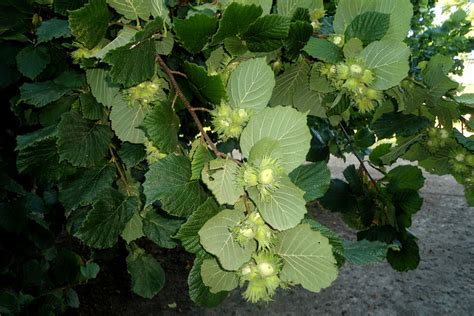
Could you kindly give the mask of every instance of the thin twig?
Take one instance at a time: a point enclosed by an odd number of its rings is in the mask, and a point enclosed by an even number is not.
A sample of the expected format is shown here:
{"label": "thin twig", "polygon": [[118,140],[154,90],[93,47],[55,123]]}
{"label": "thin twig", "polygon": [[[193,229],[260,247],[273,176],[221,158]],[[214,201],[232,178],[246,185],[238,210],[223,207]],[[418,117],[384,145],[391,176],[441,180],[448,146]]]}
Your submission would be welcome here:
{"label": "thin twig", "polygon": [[378,192],[379,190],[379,189],[376,181],[373,179],[365,165],[364,161],[360,158],[356,151],[354,147],[351,139],[349,135],[342,124],[341,122],[339,125],[350,146],[352,153],[355,155],[359,162],[361,166],[367,175],[372,184],[376,189]]}
{"label": "thin twig", "polygon": [[187,78],[187,75],[181,72],[172,70],[171,71],[172,74],[181,76],[185,78]]}
{"label": "thin twig", "polygon": [[201,134],[212,150],[217,157],[227,157],[227,155],[219,151],[214,143],[206,132],[201,122],[190,103],[184,95],[177,82],[174,76],[173,71],[169,68],[160,55],[156,55],[156,61],[167,75],[168,76],[177,96],[181,100],[193,119],[199,130]]}

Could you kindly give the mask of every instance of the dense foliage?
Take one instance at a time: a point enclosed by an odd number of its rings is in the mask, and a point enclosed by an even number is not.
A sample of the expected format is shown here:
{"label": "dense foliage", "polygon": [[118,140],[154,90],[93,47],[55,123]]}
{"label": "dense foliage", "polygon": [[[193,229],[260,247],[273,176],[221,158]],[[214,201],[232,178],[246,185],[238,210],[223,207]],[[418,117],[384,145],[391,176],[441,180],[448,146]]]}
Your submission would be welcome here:
{"label": "dense foliage", "polygon": [[[447,74],[462,72],[462,62],[453,58],[472,49],[472,38],[465,37],[471,26],[466,14],[458,10],[441,27],[431,28],[433,2],[401,0],[342,0],[338,1],[292,0],[227,0],[206,3],[168,0],[10,0],[0,3],[0,43],[3,116],[9,118],[2,138],[0,232],[0,314],[52,314],[80,305],[74,287],[95,277],[101,268],[95,261],[104,250],[126,244],[128,255],[126,260],[133,293],[150,299],[162,289],[166,276],[158,260],[141,246],[140,240],[147,239],[164,248],[182,247],[196,256],[188,278],[190,298],[197,304],[210,307],[219,304],[231,290],[242,286],[245,299],[252,302],[269,301],[277,290],[297,285],[316,293],[336,280],[339,268],[346,263],[365,264],[387,260],[396,271],[415,270],[420,260],[416,238],[409,230],[413,216],[424,203],[419,193],[425,181],[419,166],[433,174],[452,174],[464,187],[468,203],[474,206],[474,141],[453,126],[473,131],[473,95],[457,93],[462,89]],[[347,241],[308,214],[307,207],[313,202],[339,213],[347,225],[357,230],[357,241]],[[361,164],[348,166],[342,179],[331,179],[327,163],[330,155],[341,156],[352,151]],[[390,166],[400,158],[416,161],[418,165]],[[380,178],[370,174],[368,165],[378,170]]]}

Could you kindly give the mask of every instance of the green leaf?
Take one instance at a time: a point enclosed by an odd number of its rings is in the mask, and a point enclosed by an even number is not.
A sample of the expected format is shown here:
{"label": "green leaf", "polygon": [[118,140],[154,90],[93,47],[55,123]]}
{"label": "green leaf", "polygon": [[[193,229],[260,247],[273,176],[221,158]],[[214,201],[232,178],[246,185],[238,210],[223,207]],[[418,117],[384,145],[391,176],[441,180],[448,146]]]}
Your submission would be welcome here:
{"label": "green leaf", "polygon": [[90,49],[94,48],[104,37],[108,27],[109,17],[109,11],[105,0],[89,0],[89,2],[81,8],[73,11],[69,11],[69,25],[72,32],[76,39]]}
{"label": "green leaf", "polygon": [[47,82],[24,83],[20,88],[21,101],[33,105],[38,108],[44,107],[44,106],[61,98],[65,94],[70,91],[70,88],[56,83],[53,81],[45,81]]}
{"label": "green leaf", "polygon": [[238,286],[239,282],[238,276],[236,272],[230,271],[224,271],[219,265],[216,259],[204,259],[201,266],[201,275],[203,283],[209,288],[210,292],[216,294],[225,291],[230,291],[234,289]]}
{"label": "green leaf", "polygon": [[246,43],[249,50],[255,52],[268,52],[281,48],[283,39],[287,38],[290,25],[290,19],[279,15],[271,14],[259,18],[249,26],[248,30],[242,35],[242,38]]}
{"label": "green leaf", "polygon": [[328,287],[337,277],[338,271],[329,240],[318,232],[312,230],[308,224],[303,224],[291,229],[278,234],[278,242],[275,248],[275,252],[283,259],[284,264],[279,276],[283,281],[290,282],[294,284],[300,284],[306,289],[313,292],[318,292],[323,288]]}
{"label": "green leaf", "polygon": [[403,41],[406,37],[411,25],[411,20],[413,13],[413,7],[410,2],[410,0],[379,0],[375,1],[357,0],[341,0],[338,4],[334,20],[334,30],[336,34],[344,34],[346,29],[356,17],[364,13],[373,11],[381,13],[390,14],[390,25],[383,39],[399,41]]}
{"label": "green leaf", "polygon": [[128,102],[121,93],[114,98],[112,109],[110,113],[110,117],[112,128],[120,140],[138,144],[145,142],[145,133],[140,127],[144,121],[144,117],[148,114],[150,110],[149,106],[144,106],[138,102]]}
{"label": "green leaf", "polygon": [[67,10],[75,10],[79,8],[84,5],[85,0],[55,0],[53,4],[54,6],[54,12],[65,16],[68,14]]}
{"label": "green leaf", "polygon": [[329,188],[330,185],[331,175],[326,163],[321,161],[321,162],[314,163],[300,166],[292,171],[289,176],[292,182],[302,190],[305,192],[304,197],[306,202],[313,201],[323,196]]}
{"label": "green leaf", "polygon": [[227,7],[223,13],[222,18],[219,23],[219,27],[217,33],[213,36],[212,43],[214,45],[222,42],[226,38],[240,34],[244,33],[248,29],[250,24],[254,22],[258,17],[260,17],[263,11],[261,7],[257,7],[256,5],[244,5],[234,2]]}
{"label": "green leaf", "polygon": [[[307,126],[307,119],[305,115],[290,107],[279,107],[267,108],[252,117],[241,135],[240,143],[243,155],[248,157],[253,146],[260,140],[264,138],[269,138],[280,142],[281,149],[283,154],[281,160],[279,161],[288,173],[304,162],[310,147],[311,135]],[[261,128],[268,125],[268,128]]]}
{"label": "green leaf", "polygon": [[410,50],[407,45],[401,42],[384,40],[370,43],[361,53],[360,57],[364,62],[365,66],[374,72],[375,78],[373,85],[374,88],[378,90],[386,90],[399,84],[408,74],[409,67],[408,60],[410,54]]}
{"label": "green leaf", "polygon": [[273,90],[273,94],[270,101],[270,106],[283,105],[294,105],[294,96],[299,86],[303,85],[307,85],[308,81],[308,76],[310,69],[310,67],[307,62],[302,61],[289,66],[281,75],[277,76],[275,88]]}
{"label": "green leaf", "polygon": [[424,178],[420,169],[415,166],[406,165],[402,166],[398,166],[390,171],[386,176],[386,178],[389,182],[389,189],[394,192],[405,189],[411,189],[416,191],[422,188],[424,184]]}
{"label": "green leaf", "polygon": [[197,92],[207,99],[212,103],[216,104],[220,104],[221,100],[226,97],[224,84],[220,75],[209,75],[204,68],[192,63],[185,62],[184,67],[187,77],[192,83],[196,89]]}
{"label": "green leaf", "polygon": [[194,180],[190,180],[191,176],[191,166],[188,158],[181,156],[170,155],[151,165],[149,170],[146,174],[146,180],[144,184],[144,192],[148,205],[155,201],[160,200],[162,204],[162,208],[171,215],[183,217],[192,214],[206,199],[206,194],[203,190],[198,181]]}
{"label": "green leaf", "polygon": [[277,8],[278,14],[285,16],[292,17],[295,12],[298,8],[309,9],[307,10],[312,11],[317,8],[323,8],[323,1],[319,0],[278,0],[277,3]]}
{"label": "green leaf", "polygon": [[409,114],[407,115],[401,113],[393,112],[383,114],[381,118],[372,123],[371,127],[374,131],[379,139],[382,138],[388,138],[392,137],[395,133],[399,136],[407,137],[413,135],[431,125],[431,123],[426,117]]}
{"label": "green leaf", "polygon": [[224,40],[224,45],[226,50],[233,56],[240,56],[246,53],[248,50],[245,42],[238,37],[229,37]]}
{"label": "green leaf", "polygon": [[381,40],[388,30],[390,25],[390,15],[388,14],[376,12],[371,11],[363,13],[355,17],[353,21],[350,23],[345,32],[346,39],[355,38],[359,39],[366,45],[374,41]]}
{"label": "green leaf", "polygon": [[419,134],[414,136],[402,144],[396,146],[392,148],[390,152],[380,157],[380,161],[384,164],[390,164],[390,163],[395,161],[400,157],[414,144],[423,139],[424,135],[423,134]]}
{"label": "green leaf", "polygon": [[365,265],[384,261],[386,257],[387,251],[390,246],[388,244],[378,241],[369,241],[364,239],[360,241],[344,241],[344,255],[349,263],[357,265]]}
{"label": "green leaf", "polygon": [[124,16],[126,19],[133,20],[140,18],[144,20],[148,20],[150,13],[151,8],[150,7],[150,2],[146,0],[107,0],[107,3],[113,8],[120,14]]}
{"label": "green leaf", "polygon": [[286,50],[286,53],[290,59],[296,59],[300,55],[300,51],[304,48],[314,31],[310,23],[305,22],[301,21],[291,22],[288,37],[284,42]]}
{"label": "green leaf", "polygon": [[326,109],[323,104],[323,98],[324,94],[311,90],[308,81],[305,85],[301,85],[297,87],[294,95],[293,102],[294,107],[301,112],[306,113],[317,117],[326,118]]}
{"label": "green leaf", "polygon": [[164,102],[159,102],[144,119],[143,123],[148,139],[152,142],[154,146],[163,151],[170,153],[174,152],[176,150],[178,143],[179,119],[172,108],[170,102],[166,101]]}
{"label": "green leaf", "polygon": [[390,40],[402,41],[406,38],[411,26],[412,19],[413,13],[413,7],[410,0],[378,0],[373,2],[373,10],[382,13],[390,14],[390,26],[385,35],[383,39]]}
{"label": "green leaf", "polygon": [[227,158],[225,159],[216,159],[209,162],[209,165],[205,165],[202,172],[202,180],[213,193],[220,205],[227,204],[232,205],[236,203],[237,201],[244,193],[243,187],[237,183],[237,174],[239,166],[232,160]]}
{"label": "green leaf", "polygon": [[343,241],[341,237],[336,232],[314,220],[309,218],[305,218],[302,223],[305,224],[309,224],[312,230],[315,230],[321,233],[322,236],[328,238],[329,242],[332,247],[332,250],[338,266],[339,268],[343,266],[346,260],[344,254],[344,250]]}
{"label": "green leaf", "polygon": [[[110,51],[104,56],[104,61],[112,65],[110,73],[111,78],[114,83],[122,84],[126,87],[134,86],[144,81],[150,80],[153,76],[155,72],[155,44],[151,39],[147,39],[134,44],[130,43]],[[139,63],[135,62],[139,60]]]}
{"label": "green leaf", "polygon": [[98,264],[93,262],[89,262],[84,265],[80,267],[80,271],[82,276],[87,279],[95,279],[100,270],[100,268]]}
{"label": "green leaf", "polygon": [[103,190],[111,186],[115,177],[116,169],[111,165],[107,164],[99,169],[81,170],[72,176],[67,178],[62,184],[59,193],[59,199],[67,210],[76,208],[80,205],[86,205],[92,203],[97,195]]}
{"label": "green leaf", "polygon": [[95,57],[101,59],[103,59],[108,52],[115,49],[126,45],[131,42],[135,35],[136,35],[137,31],[129,27],[124,27],[118,34],[116,38],[98,51],[94,56]]}
{"label": "green leaf", "polygon": [[86,71],[87,81],[91,88],[91,91],[96,100],[102,104],[107,107],[111,107],[113,105],[115,97],[119,92],[119,86],[111,83],[108,71],[101,69],[90,69]]}
{"label": "green leaf", "polygon": [[134,213],[130,220],[126,224],[124,229],[121,234],[121,237],[129,244],[133,241],[145,236],[144,232],[143,231],[143,219],[140,215],[138,208]]}
{"label": "green leaf", "polygon": [[214,216],[221,210],[219,206],[213,198],[209,198],[194,212],[193,212],[186,222],[181,226],[175,237],[180,240],[183,247],[189,252],[196,254],[203,252],[203,250],[200,244],[198,232],[207,221]]}
{"label": "green leaf", "polygon": [[69,27],[68,21],[55,18],[53,18],[42,22],[40,26],[38,27],[36,32],[37,38],[37,44],[50,41],[57,38],[66,37],[71,34]]}
{"label": "green leaf", "polygon": [[134,211],[138,208],[139,201],[137,197],[126,197],[114,189],[110,188],[101,192],[101,193],[94,204],[92,209],[88,214],[85,220],[75,236],[82,240],[88,246],[101,249],[112,247],[117,242],[117,238],[133,215]]}
{"label": "green leaf", "polygon": [[359,55],[362,51],[364,47],[363,48],[363,44],[361,40],[357,38],[350,38],[345,44],[343,48],[343,52],[346,59],[355,57]]}
{"label": "green leaf", "polygon": [[92,120],[97,120],[102,119],[106,116],[106,112],[102,104],[98,103],[94,97],[93,98],[92,94],[88,93],[89,94],[80,94],[79,98],[81,105],[81,111],[83,115],[84,118]]}
{"label": "green leaf", "polygon": [[258,7],[261,7],[263,11],[263,14],[269,14],[272,8],[273,2],[272,0],[221,0],[220,3],[225,6],[235,2],[244,5],[254,5]]}
{"label": "green leaf", "polygon": [[183,222],[181,219],[177,219],[169,217],[162,216],[152,209],[147,213],[143,223],[143,232],[150,240],[154,242],[159,246],[165,248],[174,248],[177,244],[175,240],[171,237],[174,236]]}
{"label": "green leaf", "polygon": [[[236,210],[223,210],[205,223],[203,227],[199,230],[200,242],[206,251],[216,256],[219,260],[220,265],[226,270],[237,270],[246,262],[250,260],[252,254],[256,249],[256,244],[255,240],[249,240],[245,246],[240,245],[237,241],[234,240],[232,229],[242,221],[245,217],[243,212]],[[205,282],[205,284],[207,279],[203,278]]]}
{"label": "green leaf", "polygon": [[104,162],[113,133],[108,126],[96,124],[96,122],[83,119],[79,113],[72,111],[64,114],[58,126],[58,151],[61,161],[66,160],[76,167],[90,167],[97,166]]}
{"label": "green leaf", "polygon": [[42,46],[36,46],[38,47],[31,46],[27,46],[19,52],[16,57],[17,66],[19,71],[25,76],[31,79],[35,79],[46,67],[50,61],[50,56],[46,47]]}
{"label": "green leaf", "polygon": [[453,129],[454,136],[457,142],[469,151],[474,152],[474,140],[472,136],[468,138],[469,137],[466,137],[456,129]]}
{"label": "green leaf", "polygon": [[279,188],[268,197],[262,198],[260,194],[256,188],[249,188],[248,191],[250,197],[255,203],[264,220],[275,229],[283,231],[294,227],[300,223],[307,211],[306,208],[306,202],[303,196],[305,192],[300,189],[296,186],[285,176],[280,179]]}
{"label": "green leaf", "polygon": [[131,251],[126,260],[127,264],[127,269],[131,277],[131,281],[132,291],[139,296],[150,299],[158,293],[163,287],[165,283],[165,273],[157,260],[150,254],[146,254],[144,250],[139,248],[136,248]]}
{"label": "green leaf", "polygon": [[369,156],[370,161],[374,164],[378,166],[383,166],[383,162],[380,158],[387,154],[391,151],[392,145],[391,143],[383,143],[374,148],[371,152]]}
{"label": "green leaf", "polygon": [[229,102],[231,106],[239,108],[252,109],[256,110],[256,111],[264,109],[270,100],[275,83],[274,74],[270,66],[267,65],[265,58],[255,58],[242,63],[231,73],[227,87],[227,93],[229,97]]}
{"label": "green leaf", "polygon": [[173,49],[175,41],[174,42],[174,37],[172,33],[168,33],[166,37],[164,37],[159,41],[156,42],[156,53],[162,55],[170,55]]}
{"label": "green leaf", "polygon": [[324,93],[329,93],[333,92],[337,89],[336,88],[332,86],[326,76],[320,74],[320,67],[314,65],[311,70],[310,79],[310,89],[317,92]]}
{"label": "green leaf", "polygon": [[306,46],[302,49],[312,57],[323,61],[328,63],[332,63],[334,64],[342,61],[342,53],[340,48],[331,42],[325,39],[311,37],[306,45]]}
{"label": "green leaf", "polygon": [[417,244],[414,236],[409,235],[399,241],[401,242],[401,250],[389,249],[387,256],[387,260],[390,264],[396,271],[403,272],[416,269],[420,261],[419,248]]}
{"label": "green leaf", "polygon": [[57,128],[54,126],[50,126],[48,127],[42,128],[35,131],[27,134],[19,135],[16,138],[17,145],[15,149],[16,150],[22,150],[36,143],[47,139],[56,137],[57,133]]}
{"label": "green leaf", "polygon": [[211,160],[213,158],[210,153],[207,146],[203,144],[198,144],[192,156],[191,166],[192,172],[191,180],[200,180],[201,178],[202,169],[203,169],[205,164]]}
{"label": "green leaf", "polygon": [[445,74],[441,65],[434,65],[430,67],[427,67],[423,73],[423,79],[426,84],[429,88],[429,94],[433,99],[437,99],[441,97],[451,90],[458,88],[459,84],[455,81],[450,78]]}
{"label": "green leaf", "polygon": [[191,53],[197,53],[201,51],[208,42],[210,38],[216,31],[218,19],[204,14],[196,14],[185,20],[181,19],[175,19],[174,21],[175,31],[178,39],[182,42],[184,47]]}
{"label": "green leaf", "polygon": [[166,0],[151,0],[151,15],[155,18],[161,18],[164,22],[169,24],[170,22],[169,14],[169,10],[166,5]]}
{"label": "green leaf", "polygon": [[228,293],[224,291],[216,293],[212,293],[208,287],[204,283],[201,276],[201,269],[203,261],[203,257],[196,257],[192,268],[189,273],[188,277],[188,281],[189,293],[191,300],[198,305],[204,306],[209,308],[214,307],[218,305],[226,298]]}

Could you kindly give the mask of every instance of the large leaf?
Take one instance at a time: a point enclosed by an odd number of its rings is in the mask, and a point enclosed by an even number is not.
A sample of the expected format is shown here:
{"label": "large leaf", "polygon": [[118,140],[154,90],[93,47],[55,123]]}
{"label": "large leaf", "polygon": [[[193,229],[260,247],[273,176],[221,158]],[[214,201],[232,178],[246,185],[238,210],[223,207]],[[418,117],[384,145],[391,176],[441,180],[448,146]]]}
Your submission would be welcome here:
{"label": "large leaf", "polygon": [[275,88],[273,90],[273,94],[270,101],[270,106],[283,105],[294,105],[294,96],[298,86],[303,85],[307,85],[309,79],[308,74],[309,76],[310,67],[308,63],[304,61],[302,61],[289,66],[281,75],[277,76]]}
{"label": "large leaf", "polygon": [[321,0],[278,0],[277,3],[277,8],[278,14],[285,16],[292,17],[295,12],[298,8],[308,9],[310,12],[317,8],[323,8],[323,1]]}
{"label": "large leaf", "polygon": [[73,34],[77,40],[85,45],[89,49],[91,49],[97,45],[104,37],[108,27],[109,17],[109,13],[106,2],[105,0],[90,0],[85,6],[79,9],[69,12],[69,25]]}
{"label": "large leaf", "polygon": [[151,9],[150,5],[150,1],[144,0],[107,0],[107,3],[112,7],[120,14],[126,18],[130,20],[136,20],[139,18],[146,20],[149,18]]}
{"label": "large leaf", "polygon": [[249,26],[248,30],[242,35],[242,38],[246,43],[249,50],[255,52],[267,52],[275,50],[281,47],[283,39],[287,38],[290,25],[290,19],[279,15],[270,14],[259,18]]}
{"label": "large leaf", "polygon": [[340,48],[333,43],[325,39],[311,37],[303,50],[307,53],[312,57],[323,61],[329,63],[339,63],[342,59],[342,52]]}
{"label": "large leaf", "polygon": [[169,23],[170,21],[169,14],[169,10],[166,5],[166,0],[151,0],[151,13],[153,17],[158,18],[156,17],[161,18],[164,22]]}
{"label": "large leaf", "polygon": [[375,75],[375,80],[373,84],[374,89],[385,90],[393,87],[399,84],[408,74],[409,67],[408,60],[410,54],[410,50],[407,45],[401,42],[383,40],[385,41],[377,41],[370,44],[361,52],[360,57],[364,62],[366,67],[367,67],[373,71]]}
{"label": "large leaf", "polygon": [[198,232],[207,221],[214,216],[220,211],[220,207],[213,198],[209,198],[194,212],[193,212],[186,222],[183,224],[181,226],[175,237],[179,239],[183,247],[189,252],[196,254],[204,251],[200,245]]}
{"label": "large leaf", "polygon": [[279,276],[282,280],[296,284],[300,284],[306,289],[313,292],[318,292],[323,288],[327,287],[336,279],[338,272],[335,259],[332,252],[332,248],[327,238],[322,236],[321,233],[312,230],[308,224],[302,224],[290,230],[285,231],[278,234],[278,242],[275,251],[283,260],[284,264]]}
{"label": "large leaf", "polygon": [[114,189],[110,188],[103,191],[99,196],[94,204],[92,209],[88,214],[85,220],[75,236],[82,240],[88,246],[101,249],[112,247],[117,241],[118,236],[123,230],[126,224],[131,218],[138,207],[139,201],[137,197],[126,197]]}
{"label": "large leaf", "polygon": [[149,140],[152,141],[153,145],[159,149],[169,153],[173,152],[176,150],[178,143],[179,119],[173,110],[169,102],[161,102],[157,104],[145,118],[143,122],[143,127],[144,127]]}
{"label": "large leaf", "polygon": [[276,191],[272,192],[270,196],[266,197],[262,197],[256,188],[250,188],[248,191],[251,198],[255,203],[264,220],[275,229],[283,231],[294,227],[300,223],[307,211],[306,208],[306,202],[304,198],[304,192],[294,185],[289,179],[284,177],[280,181],[279,187]]}
{"label": "large leaf", "polygon": [[371,127],[379,138],[388,138],[395,134],[395,133],[400,136],[407,137],[413,135],[427,127],[430,126],[431,123],[426,117],[409,114],[406,115],[401,113],[393,112],[383,114],[378,120],[376,120],[371,126]]}
{"label": "large leaf", "polygon": [[21,101],[33,105],[38,108],[44,107],[46,105],[50,103],[58,100],[70,90],[70,88],[66,86],[57,83],[53,81],[48,81],[44,82],[25,83],[20,87],[20,91]]}
{"label": "large leaf", "polygon": [[139,248],[135,248],[130,253],[126,260],[127,262],[127,269],[131,277],[131,281],[132,291],[136,294],[149,299],[156,295],[163,287],[165,283],[165,273],[157,260],[150,254],[146,254],[144,250]]}
{"label": "large leaf", "polygon": [[221,0],[220,3],[221,3],[225,6],[235,2],[240,4],[247,5],[254,5],[262,8],[263,12],[264,15],[269,14],[272,8],[273,2],[272,0]]}
{"label": "large leaf", "polygon": [[279,141],[283,153],[280,162],[288,173],[305,161],[307,153],[310,147],[311,135],[306,123],[307,119],[305,115],[290,107],[284,107],[279,106],[272,108],[268,108],[253,116],[242,133],[240,143],[243,155],[248,157],[253,146],[259,141],[264,138],[269,138]]}
{"label": "large leaf", "polygon": [[19,52],[16,57],[17,65],[19,71],[25,76],[31,79],[34,79],[46,68],[50,61],[50,56],[46,47],[42,46],[36,46],[38,47],[31,46],[27,46]]}
{"label": "large leaf", "polygon": [[192,83],[195,87],[197,92],[210,101],[215,104],[220,104],[221,100],[225,97],[225,89],[224,84],[220,75],[209,75],[204,68],[192,63],[185,62],[184,68],[188,78]]}
{"label": "large leaf", "polygon": [[244,5],[234,2],[227,7],[223,13],[222,18],[219,23],[219,27],[217,33],[213,37],[212,44],[217,44],[223,41],[225,38],[244,33],[248,29],[250,24],[254,22],[258,17],[260,17],[263,11],[261,8],[254,5]]}
{"label": "large leaf", "polygon": [[104,125],[96,124],[96,122],[83,119],[79,113],[72,111],[63,115],[58,127],[58,150],[61,160],[66,160],[75,166],[82,167],[90,167],[97,166],[104,162],[113,133],[108,126]]}
{"label": "large leaf", "polygon": [[290,26],[288,38],[284,42],[286,50],[286,55],[291,59],[295,59],[299,56],[301,51],[307,43],[314,31],[310,23],[302,21],[291,22]]}
{"label": "large leaf", "polygon": [[344,255],[347,261],[352,264],[359,265],[363,265],[370,264],[378,262],[382,262],[386,257],[387,252],[389,245],[385,243],[378,241],[374,241],[362,240],[360,241],[346,241],[344,244]]}
{"label": "large leaf", "polygon": [[359,39],[366,45],[374,41],[382,39],[386,33],[389,28],[390,22],[390,15],[382,13],[371,11],[373,12],[366,12],[362,14],[357,16],[349,25],[345,32],[346,39],[355,38]]}
{"label": "large leaf", "polygon": [[386,176],[386,178],[389,182],[389,188],[393,191],[397,191],[405,189],[411,189],[416,191],[422,188],[424,184],[424,178],[422,174],[421,169],[415,166],[405,165],[401,166],[398,166],[390,171]]}
{"label": "large leaf", "polygon": [[329,169],[324,161],[300,166],[292,171],[289,175],[290,178],[293,183],[305,192],[304,197],[305,201],[313,201],[323,196],[329,188],[330,184],[331,177]]}
{"label": "large leaf", "polygon": [[147,39],[134,44],[130,43],[110,51],[104,56],[104,61],[112,65],[110,73],[111,78],[114,83],[122,84],[127,87],[133,86],[152,78],[155,72],[155,44],[151,39]]}
{"label": "large leaf", "polygon": [[103,190],[111,186],[115,176],[116,171],[113,166],[107,164],[99,169],[82,170],[65,180],[61,186],[61,190],[59,192],[59,198],[66,209],[73,209],[82,204],[87,204],[92,203],[97,195]]}
{"label": "large leaf", "polygon": [[206,199],[206,194],[197,180],[190,180],[191,176],[191,168],[189,159],[182,156],[177,156],[170,154],[169,156],[151,165],[149,170],[146,174],[146,180],[144,184],[144,192],[148,205],[160,199],[163,209],[172,215],[179,216],[188,216],[194,212]]}
{"label": "large leaf", "polygon": [[401,41],[406,37],[411,25],[411,20],[413,13],[413,9],[410,0],[340,0],[338,4],[334,20],[334,31],[338,34],[344,34],[346,29],[356,17],[364,13],[373,11],[381,13],[390,14],[390,25],[383,39]]}
{"label": "large leaf", "polygon": [[119,93],[114,99],[112,109],[110,113],[110,117],[112,128],[120,140],[132,143],[143,143],[145,140],[145,134],[143,130],[139,128],[142,124],[145,116],[150,110],[149,106],[144,106],[137,102],[130,103]]}
{"label": "large leaf", "polygon": [[274,74],[270,66],[267,65],[265,58],[257,58],[243,62],[231,73],[227,87],[227,93],[229,97],[230,106],[256,110],[261,110],[266,107],[271,97],[275,83]]}
{"label": "large leaf", "polygon": [[197,257],[194,261],[193,267],[189,273],[188,278],[189,294],[192,301],[197,304],[202,306],[209,307],[214,307],[221,303],[227,296],[227,292],[224,291],[216,293],[212,293],[209,288],[204,283],[201,276],[201,269],[203,262],[203,257]]}
{"label": "large leaf", "polygon": [[453,129],[454,136],[457,142],[469,151],[474,152],[474,139],[471,135],[471,137],[467,137],[465,136],[460,132],[456,129]]}
{"label": "large leaf", "polygon": [[54,39],[69,36],[71,32],[69,28],[68,21],[54,18],[41,22],[41,24],[36,31],[37,39],[37,44],[50,41]]}
{"label": "large leaf", "polygon": [[121,237],[129,244],[133,241],[140,238],[145,236],[143,232],[143,219],[140,214],[138,208],[134,213],[130,220],[126,224],[124,229],[121,234]]}
{"label": "large leaf", "polygon": [[94,55],[95,57],[100,59],[104,58],[106,54],[110,51],[128,44],[134,37],[137,32],[137,31],[132,28],[128,27],[124,27],[118,34],[116,38],[101,49]]}
{"label": "large leaf", "polygon": [[414,236],[408,235],[400,240],[401,244],[400,249],[389,249],[387,253],[387,260],[394,269],[401,272],[412,270],[416,269],[420,261],[419,248],[416,241]]}
{"label": "large leaf", "polygon": [[115,97],[119,92],[119,86],[114,84],[110,82],[109,74],[106,70],[100,69],[90,69],[86,71],[87,83],[90,85],[91,91],[96,100],[105,106],[110,107],[114,104]]}
{"label": "large leaf", "polygon": [[256,244],[255,240],[249,240],[247,244],[243,246],[234,239],[232,229],[244,219],[244,213],[237,210],[224,210],[219,213],[206,222],[203,227],[199,230],[200,242],[206,251],[216,256],[219,260],[220,265],[226,270],[237,270],[246,262],[250,260],[252,254],[256,249]]}
{"label": "large leaf", "polygon": [[146,236],[160,247],[165,248],[173,248],[177,246],[177,242],[171,237],[175,235],[183,221],[180,219],[172,218],[168,216],[166,217],[159,214],[152,209],[148,211],[143,222],[143,231]]}
{"label": "large leaf", "polygon": [[239,282],[238,276],[236,272],[230,271],[226,271],[222,269],[216,259],[204,259],[201,266],[201,275],[203,283],[209,288],[210,292],[216,294],[225,291],[230,291],[234,289],[238,286]]}
{"label": "large leaf", "polygon": [[203,14],[196,14],[185,20],[179,19],[174,19],[175,31],[178,38],[182,43],[184,47],[191,53],[197,53],[203,49],[208,42],[210,38],[215,32],[217,28],[217,18],[213,17]]}
{"label": "large leaf", "polygon": [[233,205],[244,193],[243,187],[238,184],[238,177],[237,173],[239,167],[237,163],[232,160],[227,158],[228,159],[218,159],[210,161],[208,166],[205,166],[202,172],[202,180],[212,192],[220,204],[226,204]]}

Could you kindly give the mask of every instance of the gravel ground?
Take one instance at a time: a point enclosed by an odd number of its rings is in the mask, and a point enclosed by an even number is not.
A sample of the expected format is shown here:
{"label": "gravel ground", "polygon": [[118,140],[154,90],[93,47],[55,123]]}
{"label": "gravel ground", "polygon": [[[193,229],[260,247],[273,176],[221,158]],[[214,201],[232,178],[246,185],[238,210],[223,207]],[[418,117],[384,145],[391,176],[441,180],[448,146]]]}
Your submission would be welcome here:
{"label": "gravel ground", "polygon": [[[187,271],[183,271],[183,267],[191,268],[192,260],[184,255],[175,255],[172,262],[165,263],[164,267],[167,274],[167,283],[164,290],[152,300],[145,300],[129,293],[129,279],[122,259],[118,264],[104,267],[95,283],[85,287],[79,293],[82,301],[79,315],[173,315],[177,314],[196,315],[378,315],[474,315],[474,208],[469,208],[463,195],[463,188],[450,176],[439,177],[425,173],[426,182],[422,192],[424,203],[421,211],[415,216],[411,230],[419,239],[421,262],[417,270],[405,273],[396,272],[386,263],[362,267],[349,265],[343,267],[338,278],[331,287],[324,290],[320,293],[311,293],[299,287],[284,291],[280,290],[269,304],[253,305],[245,302],[238,291],[233,292],[221,305],[213,309],[205,309],[194,306],[189,300],[186,283]],[[322,211],[316,211],[316,217],[322,223],[336,230],[346,239],[355,239],[354,232],[346,228],[337,215]],[[349,157],[346,163],[338,159],[331,159],[330,166],[333,177],[342,177],[342,171],[348,164],[357,162],[354,157]],[[158,260],[170,259],[170,255],[157,254]]]}

